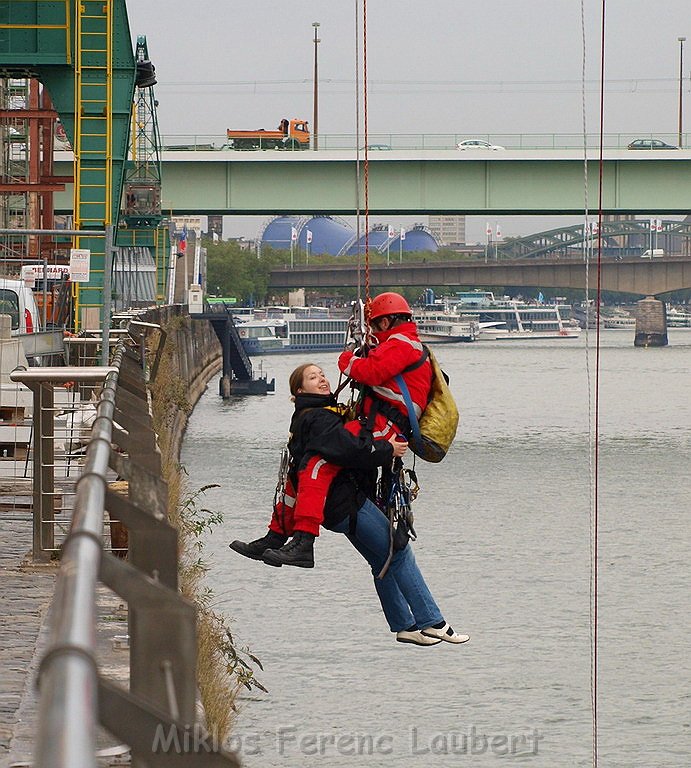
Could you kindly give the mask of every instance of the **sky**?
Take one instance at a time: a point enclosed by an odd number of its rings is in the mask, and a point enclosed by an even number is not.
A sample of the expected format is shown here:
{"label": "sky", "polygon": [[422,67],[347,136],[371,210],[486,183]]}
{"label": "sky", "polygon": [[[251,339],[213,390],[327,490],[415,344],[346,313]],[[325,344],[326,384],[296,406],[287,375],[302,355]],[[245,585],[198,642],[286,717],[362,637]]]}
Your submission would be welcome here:
{"label": "sky", "polygon": [[[370,134],[451,133],[467,138],[489,136],[495,144],[515,133],[582,134],[583,6],[585,34],[586,124],[588,132],[598,133],[602,0],[486,0],[474,3],[440,0],[425,5],[409,0],[367,0],[368,121]],[[223,144],[226,128],[274,128],[283,116],[313,120],[313,22],[319,21],[319,134],[356,133],[356,36],[362,46],[362,0],[307,0],[291,5],[265,0],[196,0],[129,0],[128,11],[132,36],[144,34],[156,69],[159,126],[164,137],[197,136],[199,141]],[[686,127],[691,128],[691,18],[689,0],[666,0],[657,4],[635,0],[609,0],[606,4],[604,130],[631,139],[649,134],[677,142],[681,35],[685,36],[683,92]],[[504,236],[531,232],[552,220],[534,217],[500,217]],[[226,217],[223,235],[255,237],[260,221],[253,217]],[[485,222],[476,217],[468,223],[468,241],[484,238]],[[401,218],[390,223],[406,225],[413,220]],[[361,23],[356,35],[356,6]]]}

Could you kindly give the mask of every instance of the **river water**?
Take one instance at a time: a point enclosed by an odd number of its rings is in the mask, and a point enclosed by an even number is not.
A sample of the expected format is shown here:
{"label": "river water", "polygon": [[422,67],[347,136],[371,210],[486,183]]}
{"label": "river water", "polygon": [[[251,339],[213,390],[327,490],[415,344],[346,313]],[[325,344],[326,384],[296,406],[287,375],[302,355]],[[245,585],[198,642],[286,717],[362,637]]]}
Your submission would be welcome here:
{"label": "river water", "polygon": [[[446,618],[458,630],[471,634],[470,643],[422,648],[395,643],[381,614],[367,566],[343,536],[327,532],[317,541],[315,569],[273,568],[240,557],[226,548],[228,541],[262,536],[270,511],[278,459],[292,408],[287,391],[287,376],[305,355],[270,356],[263,364],[276,378],[276,395],[221,401],[215,378],[192,414],[182,453],[192,490],[215,481],[223,486],[206,493],[205,505],[224,513],[224,521],[205,542],[215,606],[231,619],[237,643],[249,645],[265,666],[257,675],[270,691],[244,696],[232,741],[249,768],[460,765],[491,766],[502,760],[542,768],[591,765],[592,746],[590,637],[591,505],[589,501],[588,398],[585,339],[581,340],[479,343],[436,348],[462,412],[456,445],[441,465],[417,464],[422,490],[414,506],[418,535],[415,555]],[[672,330],[667,349],[634,349],[632,331],[602,332],[600,395],[598,682],[599,765],[608,768],[691,766],[691,634],[689,626],[689,497],[691,490],[691,331]],[[335,352],[311,356],[336,380]]]}

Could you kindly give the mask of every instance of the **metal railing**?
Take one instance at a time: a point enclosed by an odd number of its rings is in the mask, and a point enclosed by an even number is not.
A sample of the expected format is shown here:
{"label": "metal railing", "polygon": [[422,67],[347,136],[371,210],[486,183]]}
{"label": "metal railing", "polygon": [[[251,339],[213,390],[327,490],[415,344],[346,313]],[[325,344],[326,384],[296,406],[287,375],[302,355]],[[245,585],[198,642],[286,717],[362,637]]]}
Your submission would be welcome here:
{"label": "metal railing", "polygon": [[[469,139],[481,140],[508,150],[583,150],[584,136],[580,133],[563,134],[559,133],[481,133],[465,132],[432,134],[418,133],[385,133],[369,134],[367,142],[370,157],[384,156],[387,150],[456,150],[457,143]],[[225,140],[217,135],[201,134],[168,135],[161,136],[161,150],[166,151],[220,151],[244,154],[255,150],[241,150],[230,147]],[[658,139],[677,147],[678,137],[676,133],[661,132],[657,133],[612,133],[603,135],[603,148],[613,150],[625,150],[634,139]],[[358,138],[353,134],[333,134],[319,133],[319,151],[356,151]],[[589,150],[599,149],[600,136],[597,132],[585,135],[585,143]],[[272,149],[262,150],[269,152],[299,152],[308,151],[301,148],[276,150]],[[681,148],[689,147],[690,134],[683,134]],[[360,151],[364,150],[364,140],[360,136]],[[468,150],[465,154],[469,154],[474,150]],[[475,150],[475,155],[483,151]]]}
{"label": "metal railing", "polygon": [[[141,353],[121,340],[114,353],[112,366],[100,374],[105,376],[81,476],[77,482],[71,528],[63,546],[53,608],[53,622],[50,643],[39,667],[40,696],[35,764],[41,768],[94,768],[96,764],[96,735],[98,723],[131,748],[134,766],[181,765],[238,766],[237,758],[219,748],[209,751],[192,746],[182,755],[172,745],[188,744],[184,737],[196,723],[196,609],[178,593],[177,531],[167,521],[167,487],[161,476],[161,460],[152,421]],[[128,603],[130,658],[129,690],[102,676],[98,667],[94,630],[97,618],[96,589],[99,580]],[[124,523],[129,533],[128,561],[103,550],[102,533],[106,513]],[[108,470],[127,481],[127,497],[123,497],[108,486]],[[35,383],[36,392],[48,389],[45,384]]]}

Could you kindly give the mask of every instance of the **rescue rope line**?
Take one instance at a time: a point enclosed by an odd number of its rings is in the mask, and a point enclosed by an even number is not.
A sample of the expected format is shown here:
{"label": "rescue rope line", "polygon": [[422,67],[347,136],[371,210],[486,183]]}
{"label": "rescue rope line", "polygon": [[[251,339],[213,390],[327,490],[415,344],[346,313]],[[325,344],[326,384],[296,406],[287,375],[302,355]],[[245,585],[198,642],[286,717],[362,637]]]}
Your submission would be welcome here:
{"label": "rescue rope line", "polygon": [[[590,687],[592,728],[592,767],[597,768],[599,754],[598,711],[598,593],[599,577],[598,566],[599,504],[599,414],[601,327],[600,323],[602,250],[603,190],[604,164],[603,159],[604,115],[605,32],[606,0],[601,1],[600,77],[599,132],[597,230],[590,221],[589,210],[587,126],[586,113],[586,60],[587,54],[585,12],[585,2],[581,0],[582,68],[582,116],[584,176],[584,241],[583,252],[585,276],[585,305],[586,309],[585,352],[588,405],[588,434],[590,549],[590,596],[589,611],[590,633]],[[595,343],[595,373],[594,388],[591,368],[589,327],[590,311],[590,261],[593,256],[593,241],[597,235],[595,309],[596,336]]]}
{"label": "rescue rope line", "polygon": [[594,408],[594,464],[592,560],[593,596],[593,691],[592,695],[593,727],[593,767],[597,768],[598,762],[598,597],[599,573],[598,567],[599,543],[598,539],[599,527],[599,458],[600,366],[601,334],[600,311],[602,287],[602,222],[604,162],[603,157],[604,123],[605,48],[606,10],[606,0],[602,0],[601,9],[600,72],[599,155],[598,206],[597,284],[596,297],[596,348]]}
{"label": "rescue rope line", "polygon": [[354,6],[355,14],[355,122],[356,130],[355,134],[356,144],[356,236],[357,264],[357,296],[360,301],[362,293],[361,281],[362,259],[361,234],[361,191],[360,128],[360,35],[359,0],[355,0]]}
{"label": "rescue rope line", "polygon": [[364,302],[368,312],[370,297],[370,271],[369,248],[369,173],[368,150],[368,82],[367,59],[367,0],[363,0],[363,17],[362,21],[363,33],[362,45],[363,49],[363,117],[364,139],[364,182],[365,248],[365,293]]}
{"label": "rescue rope line", "polygon": [[586,85],[587,42],[585,16],[585,0],[581,0],[582,69],[581,76],[581,100],[583,147],[584,205],[584,234],[582,250],[585,273],[584,297],[585,301],[585,358],[587,397],[589,500],[588,504],[589,518],[589,530],[590,574],[589,587],[590,693],[592,749],[592,764],[596,768],[596,720],[595,716],[596,700],[596,674],[594,632],[594,586],[593,570],[594,510],[593,504],[595,481],[595,471],[593,457],[594,436],[593,431],[593,407],[592,377],[590,361],[590,336],[589,332],[590,314],[590,282],[589,261],[591,257],[593,232],[590,219],[589,198]]}

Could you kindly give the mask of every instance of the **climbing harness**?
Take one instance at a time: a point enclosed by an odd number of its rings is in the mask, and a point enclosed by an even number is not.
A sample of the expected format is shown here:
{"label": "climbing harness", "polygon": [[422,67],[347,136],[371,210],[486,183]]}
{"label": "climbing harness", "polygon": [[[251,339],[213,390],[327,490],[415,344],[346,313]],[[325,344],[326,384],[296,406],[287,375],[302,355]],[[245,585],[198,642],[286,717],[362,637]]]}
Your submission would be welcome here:
{"label": "climbing harness", "polygon": [[416,540],[417,536],[414,526],[414,517],[412,511],[412,503],[417,497],[419,490],[416,473],[411,469],[404,468],[400,458],[396,458],[390,471],[383,473],[379,485],[378,504],[389,520],[389,548],[387,558],[378,575],[377,579],[382,579],[387,572],[395,552],[404,549],[411,540]]}
{"label": "climbing harness", "polygon": [[277,484],[275,490],[273,502],[273,511],[279,522],[282,530],[286,529],[285,523],[286,509],[294,507],[295,503],[295,498],[287,493],[290,482],[289,475],[291,468],[291,458],[287,443],[281,450],[279,463]]}

